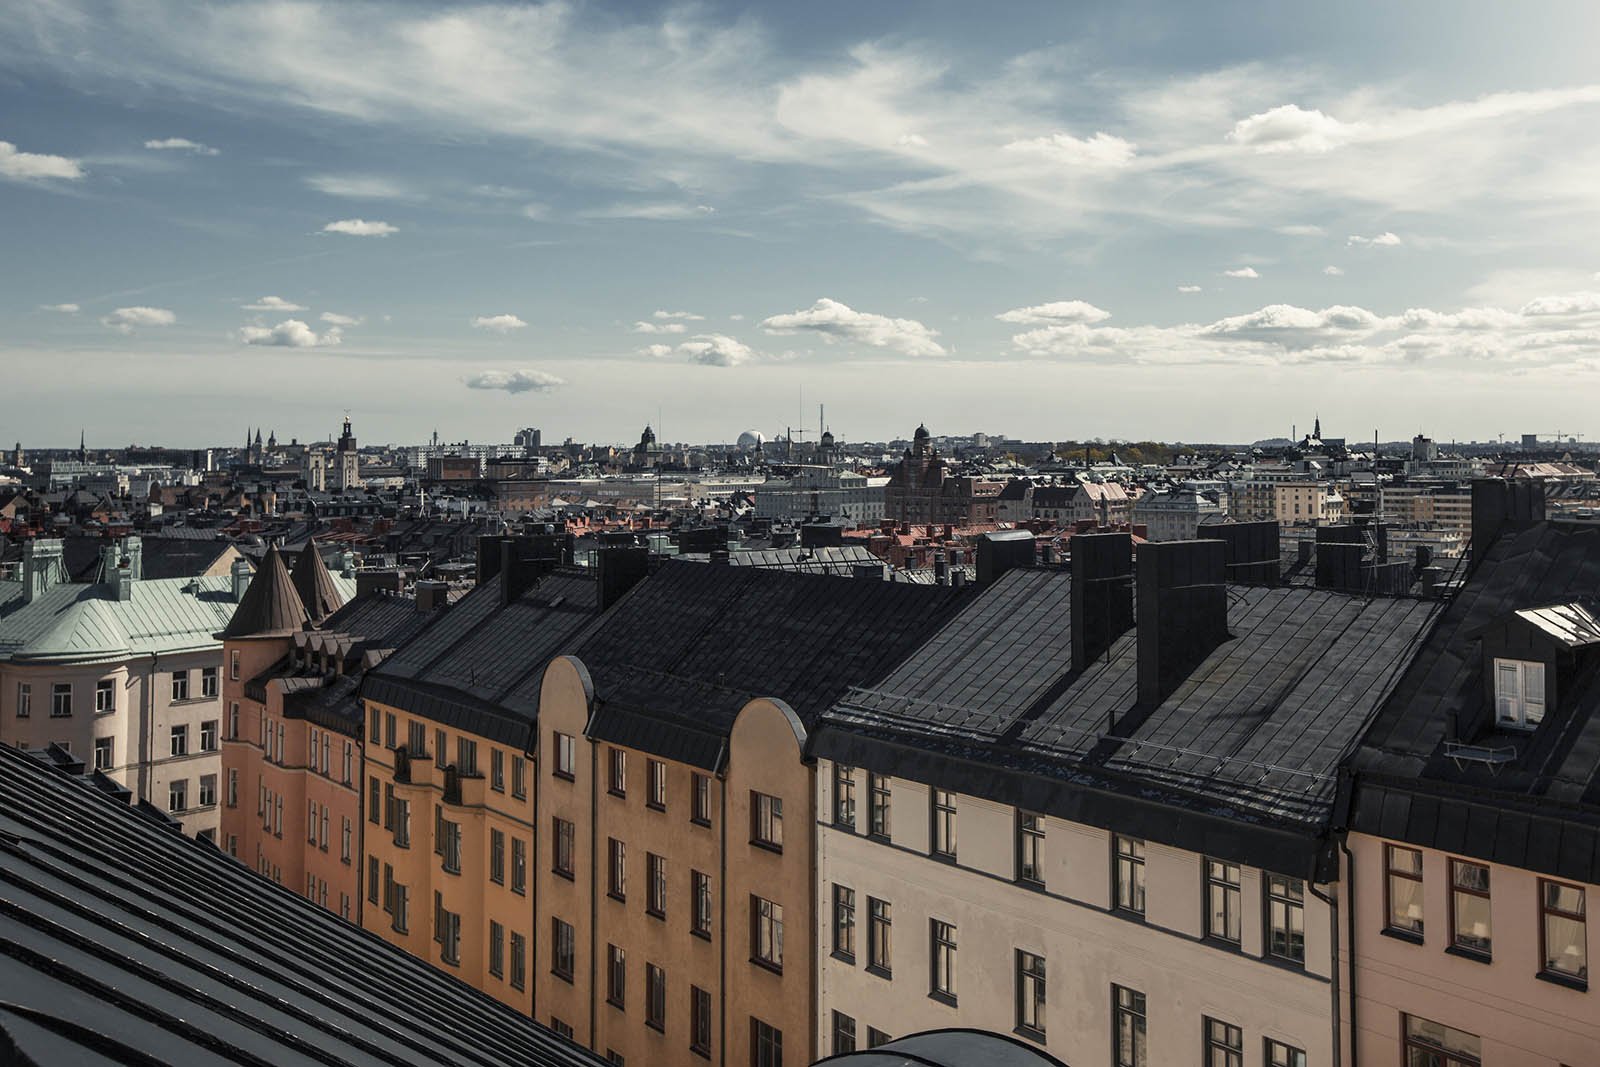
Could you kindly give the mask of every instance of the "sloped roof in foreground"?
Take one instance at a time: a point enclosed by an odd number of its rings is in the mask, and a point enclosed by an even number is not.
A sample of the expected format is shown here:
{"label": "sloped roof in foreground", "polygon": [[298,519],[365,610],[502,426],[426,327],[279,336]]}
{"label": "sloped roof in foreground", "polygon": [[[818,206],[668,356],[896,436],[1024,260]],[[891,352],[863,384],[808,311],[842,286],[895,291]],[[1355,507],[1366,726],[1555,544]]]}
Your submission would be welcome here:
{"label": "sloped roof in foreground", "polygon": [[85,779],[0,744],[0,1063],[28,1065],[80,1064],[471,1065],[478,1067],[600,1067],[603,1061],[531,1020],[246,869],[211,847],[184,837],[161,816],[134,808]]}

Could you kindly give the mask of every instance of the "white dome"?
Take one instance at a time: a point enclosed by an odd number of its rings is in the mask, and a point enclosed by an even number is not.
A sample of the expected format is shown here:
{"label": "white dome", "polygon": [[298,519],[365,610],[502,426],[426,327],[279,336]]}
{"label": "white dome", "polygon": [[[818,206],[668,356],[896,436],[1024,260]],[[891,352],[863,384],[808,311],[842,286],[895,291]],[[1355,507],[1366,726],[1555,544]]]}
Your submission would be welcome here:
{"label": "white dome", "polygon": [[757,430],[746,430],[737,437],[737,447],[743,449],[752,449],[765,443],[765,436]]}

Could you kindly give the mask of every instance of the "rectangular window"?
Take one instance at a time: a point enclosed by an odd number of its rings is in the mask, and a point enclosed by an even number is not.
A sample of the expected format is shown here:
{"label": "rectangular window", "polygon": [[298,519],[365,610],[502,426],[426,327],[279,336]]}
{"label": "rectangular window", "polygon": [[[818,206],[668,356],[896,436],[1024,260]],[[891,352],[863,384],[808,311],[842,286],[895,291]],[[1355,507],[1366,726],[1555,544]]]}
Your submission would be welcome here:
{"label": "rectangular window", "polygon": [[218,750],[218,732],[219,722],[215,720],[208,720],[201,723],[200,738],[200,750],[205,753]]}
{"label": "rectangular window", "polygon": [[930,993],[953,1004],[956,1000],[956,926],[933,918],[930,922],[931,949],[930,954]]}
{"label": "rectangular window", "polygon": [[1020,950],[1016,951],[1016,1027],[1029,1035],[1042,1036],[1045,1032],[1046,980],[1046,967],[1044,957]]}
{"label": "rectangular window", "polygon": [[1499,725],[1530,730],[1543,720],[1545,709],[1545,667],[1543,663],[1495,658],[1494,663],[1496,718]]}
{"label": "rectangular window", "polygon": [[228,714],[228,737],[235,740],[239,739],[240,717],[240,707],[238,701],[229,703]]}
{"label": "rectangular window", "polygon": [[370,724],[369,739],[370,743],[375,746],[381,744],[382,737],[381,732],[381,712],[373,706],[370,710],[369,720]]}
{"label": "rectangular window", "polygon": [[1141,915],[1145,913],[1145,844],[1142,840],[1116,835],[1114,839],[1115,844],[1114,883],[1114,906],[1121,910]]}
{"label": "rectangular window", "polygon": [[503,885],[505,881],[506,840],[504,832],[498,829],[490,829],[490,848],[489,877],[492,882]]}
{"label": "rectangular window", "polygon": [[552,973],[557,977],[570,983],[573,979],[575,964],[575,932],[574,927],[558,918],[552,918]]}
{"label": "rectangular window", "polygon": [[607,1002],[620,1009],[625,1009],[626,991],[626,959],[624,950],[608,944],[607,948],[606,995]]}
{"label": "rectangular window", "polygon": [[527,759],[521,755],[512,757],[511,764],[512,773],[511,784],[511,794],[516,799],[525,799],[527,795],[526,788]]}
{"label": "rectangular window", "polygon": [[491,920],[489,926],[489,960],[488,967],[490,975],[499,978],[504,977],[504,927],[499,922]]}
{"label": "rectangular window", "polygon": [[397,718],[394,712],[384,712],[384,747],[393,750],[398,746],[397,735]]}
{"label": "rectangular window", "polygon": [[835,762],[833,780],[833,826],[854,832],[856,828],[855,793],[855,768]]}
{"label": "rectangular window", "polygon": [[1386,867],[1387,925],[1389,929],[1422,938],[1424,931],[1423,906],[1423,863],[1421,850],[1388,845],[1386,849]]}
{"label": "rectangular window", "polygon": [[443,833],[442,868],[446,873],[459,874],[462,867],[462,834],[460,824],[450,820],[442,820]]}
{"label": "rectangular window", "polygon": [[753,791],[751,795],[752,830],[751,839],[753,844],[776,851],[781,851],[783,844],[783,804],[781,798]]}
{"label": "rectangular window", "polygon": [[690,995],[691,1029],[691,1051],[705,1058],[710,1058],[712,1047],[712,1029],[713,1021],[711,995],[709,991],[696,987],[691,987]]}
{"label": "rectangular window", "polygon": [[514,989],[520,990],[524,989],[526,981],[526,964],[527,950],[525,937],[519,933],[513,932],[510,936],[511,962],[510,983]]}
{"label": "rectangular window", "polygon": [[607,892],[612,898],[622,901],[626,899],[626,852],[624,843],[613,838],[608,838]]}
{"label": "rectangular window", "polygon": [[1488,865],[1452,859],[1450,863],[1451,879],[1451,925],[1453,946],[1466,952],[1487,957],[1492,954],[1490,871]]}
{"label": "rectangular window", "polygon": [[627,777],[626,773],[627,765],[627,753],[621,749],[611,748],[608,752],[608,792],[612,795],[619,797],[626,797]]}
{"label": "rectangular window", "polygon": [[783,910],[781,906],[763,898],[751,896],[752,945],[753,961],[781,973],[783,964]]}
{"label": "rectangular window", "polygon": [[752,1067],[782,1067],[782,1031],[758,1019],[751,1017],[752,1031],[751,1047]]}
{"label": "rectangular window", "polygon": [[891,837],[891,803],[890,780],[887,776],[869,773],[868,778],[869,808],[869,833],[872,837],[887,840]]}
{"label": "rectangular window", "polygon": [[666,806],[666,765],[661,761],[647,758],[647,806],[653,809],[665,811]]}
{"label": "rectangular window", "polygon": [[892,914],[889,902],[869,897],[868,961],[868,967],[886,975],[892,973]]}
{"label": "rectangular window", "polygon": [[353,827],[352,820],[348,817],[342,817],[341,838],[341,862],[349,864],[352,859]]}
{"label": "rectangular window", "polygon": [[212,700],[218,696],[218,669],[214,667],[202,667],[201,672],[201,697]]}
{"label": "rectangular window", "polygon": [[170,756],[179,757],[187,755],[188,749],[188,725],[183,725],[171,726],[169,742]]}
{"label": "rectangular window", "polygon": [[647,892],[646,909],[647,913],[657,918],[665,918],[667,882],[664,858],[652,853],[647,853]]}
{"label": "rectangular window", "polygon": [[31,683],[17,683],[16,718],[26,718],[31,716]]}
{"label": "rectangular window", "polygon": [[1404,1037],[1405,1067],[1479,1067],[1481,1060],[1481,1043],[1478,1036],[1420,1018],[1408,1015],[1404,1017]]}
{"label": "rectangular window", "polygon": [[835,884],[833,888],[833,954],[854,965],[856,948],[855,893],[853,889]]}
{"label": "rectangular window", "polygon": [[412,719],[407,722],[407,754],[413,758],[420,758],[426,755],[426,739],[427,729],[424,722]]}
{"label": "rectangular window", "polygon": [[1045,883],[1041,863],[1044,840],[1043,816],[1018,810],[1016,817],[1016,876],[1018,881],[1034,886],[1043,887]]}
{"label": "rectangular window", "polygon": [[569,1040],[573,1040],[573,1036],[574,1032],[571,1024],[557,1017],[552,1016],[550,1022],[550,1027],[552,1031]]}
{"label": "rectangular window", "polygon": [[711,785],[709,776],[695,772],[693,776],[693,809],[691,815],[691,821],[703,826],[711,826]]}
{"label": "rectangular window", "polygon": [[1243,1034],[1239,1027],[1207,1017],[1203,1019],[1204,1046],[1206,1067],[1243,1067]]}
{"label": "rectangular window", "polygon": [[664,1032],[666,1013],[666,980],[664,970],[658,966],[647,962],[646,967],[646,1002],[645,1019],[646,1025],[658,1031]]}
{"label": "rectangular window", "polygon": [[182,779],[169,782],[169,812],[181,812],[187,809],[187,781]]}
{"label": "rectangular window", "polygon": [[238,649],[230,650],[229,665],[230,680],[237,681],[240,679],[240,658],[241,654]]}
{"label": "rectangular window", "polygon": [[368,813],[369,821],[375,825],[379,824],[381,804],[379,779],[374,776],[369,781],[369,809]]}
{"label": "rectangular window", "polygon": [[116,711],[115,694],[115,681],[110,679],[102,679],[96,683],[95,698],[95,714],[108,714]]}
{"label": "rectangular window", "polygon": [[342,783],[349,786],[353,780],[353,742],[345,741],[343,751],[343,766]]}
{"label": "rectangular window", "polygon": [[198,797],[198,806],[203,807],[215,806],[217,799],[216,795],[217,789],[217,775],[202,775],[199,780]]}
{"label": "rectangular window", "polygon": [[710,876],[698,871],[691,871],[693,904],[692,927],[691,933],[708,939],[712,932],[712,901]]}
{"label": "rectangular window", "polygon": [[576,757],[574,736],[558,732],[553,733],[554,741],[554,757],[552,765],[552,773],[557,777],[571,780],[575,778]]}
{"label": "rectangular window", "polygon": [[831,1050],[834,1055],[848,1053],[856,1051],[856,1020],[850,1016],[835,1010],[832,1014],[832,1029]]}
{"label": "rectangular window", "polygon": [[1267,950],[1270,955],[1303,964],[1305,957],[1304,910],[1304,884],[1302,880],[1274,874],[1266,874],[1268,935]]}
{"label": "rectangular window", "polygon": [[367,898],[369,902],[375,904],[379,904],[379,890],[378,859],[374,857],[368,857],[367,870]]}
{"label": "rectangular window", "polygon": [[1206,932],[1208,937],[1238,945],[1241,937],[1240,899],[1241,895],[1241,872],[1238,864],[1206,859]]}
{"label": "rectangular window", "polygon": [[511,888],[513,892],[523,896],[526,892],[527,852],[527,844],[520,838],[511,838],[511,859],[512,863],[511,878]]}
{"label": "rectangular window", "polygon": [[441,908],[441,930],[440,934],[441,958],[446,963],[456,967],[460,964],[460,915]]}
{"label": "rectangular window", "polygon": [[876,1048],[886,1044],[892,1039],[889,1033],[870,1026],[867,1029],[867,1047],[870,1049]]}
{"label": "rectangular window", "polygon": [[1144,993],[1113,985],[1113,1067],[1149,1067],[1148,1054],[1146,1000]]}
{"label": "rectangular window", "polygon": [[478,775],[477,758],[477,741],[463,736],[457,736],[457,760],[456,765],[460,775],[472,777]]}
{"label": "rectangular window", "polygon": [[435,740],[434,757],[436,767],[442,770],[448,766],[448,757],[447,734],[443,729],[436,729],[434,736]]}
{"label": "rectangular window", "polygon": [[575,829],[574,824],[558,817],[553,817],[553,851],[552,868],[555,873],[569,879],[574,878],[574,851]]}
{"label": "rectangular window", "polygon": [[52,686],[51,717],[70,717],[72,713],[72,685],[68,683],[57,683]]}
{"label": "rectangular window", "polygon": [[494,791],[504,792],[506,787],[505,778],[505,755],[502,749],[491,748],[491,765],[490,786]]}
{"label": "rectangular window", "polygon": [[1304,1051],[1269,1038],[1265,1042],[1265,1058],[1267,1067],[1307,1067],[1307,1057]]}
{"label": "rectangular window", "polygon": [[171,701],[176,702],[189,700],[189,672],[185,670],[171,672]]}
{"label": "rectangular window", "polygon": [[[402,848],[408,848],[410,844],[410,833],[411,825],[409,800],[396,798],[395,803],[395,824],[393,828],[393,839],[396,846]],[[459,829],[456,842],[457,848],[457,870],[459,870]],[[446,855],[446,870],[450,869],[449,851]]]}
{"label": "rectangular window", "polygon": [[108,771],[114,766],[114,738],[108,737],[96,738],[94,742],[93,769],[97,771]]}
{"label": "rectangular window", "polygon": [[934,856],[952,859],[956,858],[956,805],[955,794],[947,790],[933,789],[931,793],[931,852]]}
{"label": "rectangular window", "polygon": [[1586,922],[1585,888],[1542,879],[1540,886],[1541,931],[1543,950],[1541,966],[1544,973],[1587,983]]}

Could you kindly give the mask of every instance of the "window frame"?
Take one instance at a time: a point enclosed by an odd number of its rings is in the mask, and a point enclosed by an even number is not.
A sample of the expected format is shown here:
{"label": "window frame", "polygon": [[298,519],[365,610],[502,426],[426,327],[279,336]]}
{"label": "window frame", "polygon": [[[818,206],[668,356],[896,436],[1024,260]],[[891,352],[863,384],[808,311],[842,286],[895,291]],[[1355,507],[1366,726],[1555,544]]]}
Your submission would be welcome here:
{"label": "window frame", "polygon": [[1146,842],[1142,839],[1114,833],[1112,842],[1113,850],[1113,864],[1112,868],[1113,886],[1112,900],[1113,910],[1128,915],[1145,916],[1147,908],[1145,854]]}
{"label": "window frame", "polygon": [[626,1011],[626,950],[608,942],[607,949],[605,1003],[622,1010]]}
{"label": "window frame", "polygon": [[[1111,1028],[1113,1067],[1140,1067],[1148,1062],[1148,1003],[1144,993],[1125,986],[1112,984],[1112,1024]],[[1131,1048],[1124,1044],[1124,1036],[1130,1039]]]}
{"label": "window frame", "polygon": [[957,857],[957,794],[949,790],[930,788],[930,816],[929,855],[933,858],[946,861],[955,861]]}
{"label": "window frame", "polygon": [[780,797],[751,789],[751,845],[781,854],[783,850],[783,801]]}
{"label": "window frame", "polygon": [[666,916],[666,901],[667,885],[666,864],[663,856],[647,851],[646,859],[647,894],[645,911],[647,915],[657,919],[664,920]]}
{"label": "window frame", "polygon": [[[1242,941],[1242,867],[1237,863],[1203,857],[1204,899],[1204,930],[1207,939],[1238,948]],[[1221,906],[1221,932],[1217,928],[1219,902]]]}
{"label": "window frame", "polygon": [[[1485,960],[1493,959],[1492,875],[1489,863],[1449,857],[1447,866],[1448,880],[1448,910],[1450,946],[1457,953]],[[1462,897],[1485,901],[1483,906],[1489,909],[1488,921],[1485,925],[1486,933],[1481,937],[1472,932],[1463,937],[1461,926]],[[1462,884],[1460,874],[1469,869],[1479,869],[1483,875],[1483,887]]]}
{"label": "window frame", "polygon": [[627,752],[623,749],[612,746],[607,749],[607,794],[625,800],[627,793]]}
{"label": "window frame", "polygon": [[1015,811],[1014,831],[1016,839],[1014,880],[1018,883],[1029,887],[1044,888],[1046,884],[1042,868],[1045,841],[1044,816],[1020,808]]}
{"label": "window frame", "polygon": [[552,776],[567,781],[574,781],[576,774],[576,754],[575,737],[560,731],[553,731],[554,749],[552,764]]}
{"label": "window frame", "polygon": [[98,680],[95,687],[95,703],[94,708],[96,716],[116,713],[116,691],[115,680],[107,678]]}
{"label": "window frame", "polygon": [[[1538,887],[1540,946],[1540,960],[1539,977],[1586,989],[1588,984],[1587,959],[1586,887],[1540,877]],[[1551,966],[1550,923],[1552,917],[1562,921],[1576,923],[1580,929],[1579,949],[1580,971],[1576,973]],[[1573,911],[1551,903],[1550,890],[1569,890],[1577,893],[1578,911]]]}
{"label": "window frame", "polygon": [[626,901],[627,882],[626,869],[626,844],[621,839],[607,837],[607,897],[622,903]]}
{"label": "window frame", "polygon": [[1202,1016],[1203,1062],[1208,1067],[1244,1067],[1244,1041],[1241,1027],[1210,1016]]}
{"label": "window frame", "polygon": [[929,958],[929,996],[954,1007],[958,1001],[956,973],[957,963],[957,927],[953,924],[937,918],[930,917],[929,924],[930,947]]}
{"label": "window frame", "polygon": [[1266,1067],[1308,1067],[1307,1053],[1303,1050],[1266,1036],[1263,1040],[1263,1061]]}
{"label": "window frame", "polygon": [[887,978],[892,976],[893,938],[892,903],[886,900],[868,896],[867,962],[866,969],[870,972]]}
{"label": "window frame", "polygon": [[552,873],[570,881],[575,880],[575,824],[558,816],[552,816]]}
{"label": "window frame", "polygon": [[711,780],[709,775],[692,772],[693,804],[690,822],[696,825],[707,827],[712,826]]}
{"label": "window frame", "polygon": [[856,894],[852,887],[834,883],[832,887],[832,920],[833,944],[831,955],[852,965],[856,963]]}
{"label": "window frame", "polygon": [[[1421,849],[1385,842],[1384,860],[1385,919],[1384,932],[1421,943],[1425,937],[1425,858]],[[1395,884],[1397,880],[1416,883],[1416,902],[1410,906],[1416,911],[1415,917],[1408,914],[1407,919],[1414,919],[1415,926],[1397,925],[1395,921]],[[1397,868],[1395,864],[1396,857],[1408,853],[1416,858],[1415,871]]]}
{"label": "window frame", "polygon": [[832,815],[832,826],[853,833],[857,830],[857,818],[855,798],[855,767],[836,762],[833,765]]}
{"label": "window frame", "polygon": [[576,963],[576,940],[575,927],[556,916],[552,916],[551,947],[551,972],[553,976],[570,984],[574,982],[574,975]]}
{"label": "window frame", "polygon": [[647,962],[645,980],[645,1025],[659,1032],[665,1033],[666,1011],[666,975],[664,969],[653,963]]}
{"label": "window frame", "polygon": [[[1495,723],[1499,727],[1531,732],[1542,722],[1548,710],[1546,703],[1546,672],[1549,666],[1541,661],[1495,657],[1492,663],[1495,713]],[[1501,687],[1502,671],[1509,669],[1516,675],[1517,689],[1516,694],[1503,693]],[[1535,700],[1529,700],[1530,678],[1536,674],[1539,697]],[[1531,705],[1537,706],[1537,715],[1531,714]],[[1508,706],[1512,712],[1508,715],[1503,713]]]}
{"label": "window frame", "polygon": [[[1264,947],[1266,956],[1303,966],[1305,962],[1305,880],[1263,871],[1263,882],[1266,906],[1266,933]],[[1293,937],[1298,936],[1298,952],[1279,952],[1276,946],[1281,928],[1285,945],[1289,946]],[[1288,920],[1298,915],[1298,929]],[[1281,910],[1284,920],[1281,925],[1277,918]],[[1291,892],[1291,887],[1298,887],[1298,896]],[[1277,887],[1279,882],[1285,887],[1280,891]]]}
{"label": "window frame", "polygon": [[1015,1029],[1017,1033],[1041,1041],[1045,1040],[1048,979],[1046,957],[1019,948],[1014,950]]}
{"label": "window frame", "polygon": [[713,1027],[713,1010],[710,992],[697,986],[690,985],[690,1051],[704,1058],[711,1058]]}
{"label": "window frame", "polygon": [[712,937],[713,911],[714,902],[711,887],[711,879],[709,873],[691,870],[691,895],[692,901],[691,924],[691,934],[708,940]]}
{"label": "window frame", "polygon": [[892,780],[889,776],[868,772],[868,837],[880,841],[892,840]]}
{"label": "window frame", "polygon": [[784,923],[782,905],[752,893],[750,899],[751,930],[750,945],[750,962],[778,974],[783,974]]}
{"label": "window frame", "polygon": [[647,777],[646,807],[651,810],[662,812],[666,811],[666,802],[667,769],[664,761],[646,757]]}

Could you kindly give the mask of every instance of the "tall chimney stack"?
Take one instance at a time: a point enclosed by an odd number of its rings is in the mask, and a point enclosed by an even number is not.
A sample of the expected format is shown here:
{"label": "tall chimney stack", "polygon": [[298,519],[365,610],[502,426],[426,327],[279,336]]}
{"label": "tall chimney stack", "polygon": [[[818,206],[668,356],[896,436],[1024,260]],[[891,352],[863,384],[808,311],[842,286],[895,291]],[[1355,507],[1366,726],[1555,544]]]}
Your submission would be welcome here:
{"label": "tall chimney stack", "polygon": [[1140,547],[1137,574],[1137,683],[1139,704],[1154,707],[1179,687],[1193,669],[1228,637],[1225,545],[1215,540],[1149,542]]}
{"label": "tall chimney stack", "polygon": [[1070,586],[1072,670],[1083,672],[1134,624],[1133,583],[1133,548],[1131,536],[1126,533],[1077,534],[1069,541],[1072,579]]}

